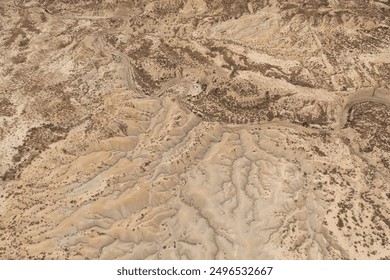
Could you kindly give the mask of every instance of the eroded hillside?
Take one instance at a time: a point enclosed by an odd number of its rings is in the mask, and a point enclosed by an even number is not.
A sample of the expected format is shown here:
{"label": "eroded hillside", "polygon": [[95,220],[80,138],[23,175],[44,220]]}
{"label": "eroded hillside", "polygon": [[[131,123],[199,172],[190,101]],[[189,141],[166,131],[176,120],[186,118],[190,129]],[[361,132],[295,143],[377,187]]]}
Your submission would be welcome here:
{"label": "eroded hillside", "polygon": [[390,4],[389,0],[373,1],[283,1],[279,0],[213,1],[209,0],[107,1],[19,1],[0,1],[0,234],[0,259],[390,259],[390,129]]}

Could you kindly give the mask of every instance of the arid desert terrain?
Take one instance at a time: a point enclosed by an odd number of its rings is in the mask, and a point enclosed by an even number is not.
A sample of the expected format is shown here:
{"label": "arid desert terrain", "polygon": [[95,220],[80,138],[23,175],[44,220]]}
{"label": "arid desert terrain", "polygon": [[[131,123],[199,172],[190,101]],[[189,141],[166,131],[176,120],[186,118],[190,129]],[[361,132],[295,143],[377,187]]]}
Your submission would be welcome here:
{"label": "arid desert terrain", "polygon": [[385,0],[132,0],[34,0],[0,0],[0,259],[390,259],[390,0]]}

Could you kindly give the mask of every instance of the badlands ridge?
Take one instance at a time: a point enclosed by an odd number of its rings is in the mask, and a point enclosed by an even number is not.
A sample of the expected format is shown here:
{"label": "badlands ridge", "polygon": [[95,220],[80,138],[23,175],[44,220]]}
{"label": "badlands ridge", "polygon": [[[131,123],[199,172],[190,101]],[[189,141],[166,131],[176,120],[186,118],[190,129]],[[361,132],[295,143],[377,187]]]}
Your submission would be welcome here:
{"label": "badlands ridge", "polygon": [[209,0],[67,1],[0,1],[0,259],[390,259],[390,1],[278,0],[213,1]]}

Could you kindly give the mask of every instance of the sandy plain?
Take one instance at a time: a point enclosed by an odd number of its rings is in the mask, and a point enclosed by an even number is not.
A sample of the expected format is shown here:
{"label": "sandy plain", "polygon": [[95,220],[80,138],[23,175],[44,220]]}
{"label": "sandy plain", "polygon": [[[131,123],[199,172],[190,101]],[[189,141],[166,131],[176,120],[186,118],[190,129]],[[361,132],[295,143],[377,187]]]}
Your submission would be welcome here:
{"label": "sandy plain", "polygon": [[205,0],[111,1],[0,1],[0,259],[390,259],[390,28],[390,1],[288,0],[217,1]]}

